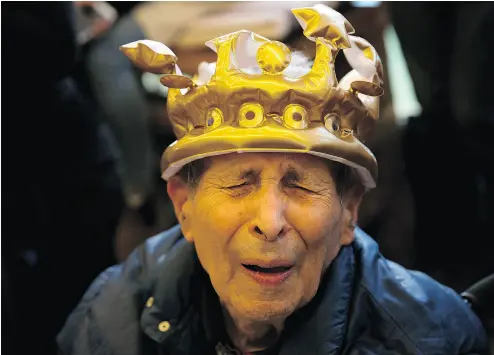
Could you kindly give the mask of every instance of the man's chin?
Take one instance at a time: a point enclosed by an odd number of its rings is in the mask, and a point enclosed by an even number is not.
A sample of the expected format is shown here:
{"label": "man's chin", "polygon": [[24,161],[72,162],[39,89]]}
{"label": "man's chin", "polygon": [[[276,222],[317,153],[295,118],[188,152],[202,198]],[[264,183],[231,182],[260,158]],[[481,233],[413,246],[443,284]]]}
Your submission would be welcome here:
{"label": "man's chin", "polygon": [[266,321],[278,318],[286,318],[294,312],[296,307],[292,303],[285,299],[283,300],[236,300],[230,306],[234,308],[234,312],[240,317],[254,321]]}

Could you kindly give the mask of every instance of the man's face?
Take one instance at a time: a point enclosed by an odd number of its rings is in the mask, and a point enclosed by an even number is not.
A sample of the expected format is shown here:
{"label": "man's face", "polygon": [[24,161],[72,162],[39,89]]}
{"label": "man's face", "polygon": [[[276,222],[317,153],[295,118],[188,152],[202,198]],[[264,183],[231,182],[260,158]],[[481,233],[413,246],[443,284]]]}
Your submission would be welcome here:
{"label": "man's face", "polygon": [[183,233],[188,240],[194,243],[200,262],[209,275],[214,288],[227,309],[251,320],[266,320],[272,317],[284,317],[311,300],[317,291],[322,273],[337,254],[341,245],[350,243],[353,235],[349,236],[346,230],[352,216],[341,203],[328,167],[321,159],[304,154],[247,153],[243,154],[230,154],[211,158],[211,166],[206,170],[194,192],[188,189],[187,196],[177,209],[177,197],[171,193],[178,214],[185,216],[182,226]]}

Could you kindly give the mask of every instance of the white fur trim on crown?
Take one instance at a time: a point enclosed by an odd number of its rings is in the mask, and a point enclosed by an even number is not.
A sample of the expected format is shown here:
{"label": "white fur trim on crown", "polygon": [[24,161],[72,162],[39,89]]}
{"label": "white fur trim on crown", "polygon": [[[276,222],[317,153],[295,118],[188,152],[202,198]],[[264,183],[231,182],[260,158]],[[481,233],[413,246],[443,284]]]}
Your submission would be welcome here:
{"label": "white fur trim on crown", "polygon": [[[306,55],[301,52],[295,52],[291,54],[291,61],[290,63],[283,73],[283,75],[289,78],[295,79],[301,77],[310,72],[311,68],[311,64],[310,60]],[[216,67],[216,63],[201,62],[198,67],[198,71],[197,76],[195,83],[199,86],[205,85],[209,82],[215,71]],[[259,67],[250,67],[248,68],[240,68],[240,70],[248,74],[254,75],[255,74],[261,74],[262,72]]]}

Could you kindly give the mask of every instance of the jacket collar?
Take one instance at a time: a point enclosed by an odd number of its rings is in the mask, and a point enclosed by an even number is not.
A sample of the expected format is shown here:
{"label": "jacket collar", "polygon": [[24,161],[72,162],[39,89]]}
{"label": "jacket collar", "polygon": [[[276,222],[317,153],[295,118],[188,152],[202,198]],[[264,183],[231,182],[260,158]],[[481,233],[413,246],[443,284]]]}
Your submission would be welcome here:
{"label": "jacket collar", "polygon": [[[154,270],[150,287],[152,302],[148,302],[141,316],[141,328],[149,337],[167,349],[173,348],[188,354],[200,353],[200,345],[206,340],[204,324],[201,319],[203,290],[197,288],[204,284],[203,279],[204,273],[196,255],[193,245],[181,239]],[[355,284],[355,258],[353,246],[343,247],[320,282],[320,287],[314,299],[306,306],[287,319],[286,327],[281,339],[282,344],[280,355],[291,355],[305,353],[326,355],[335,354],[343,345],[349,314],[349,310]]]}
{"label": "jacket collar", "polygon": [[141,316],[141,328],[149,337],[162,346],[169,348],[179,349],[185,353],[194,353],[193,345],[199,343],[196,338],[195,343],[191,336],[199,325],[199,310],[197,306],[199,293],[195,286],[199,284],[197,278],[198,262],[193,245],[182,238],[175,245],[162,261],[152,272],[149,297]]}

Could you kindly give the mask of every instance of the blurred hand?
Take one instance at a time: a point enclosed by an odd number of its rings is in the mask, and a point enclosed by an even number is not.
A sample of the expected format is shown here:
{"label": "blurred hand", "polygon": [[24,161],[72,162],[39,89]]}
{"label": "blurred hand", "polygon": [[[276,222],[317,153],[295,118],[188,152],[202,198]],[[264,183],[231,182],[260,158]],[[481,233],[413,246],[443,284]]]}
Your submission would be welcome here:
{"label": "blurred hand", "polygon": [[73,3],[76,9],[78,28],[78,42],[82,45],[100,36],[110,28],[115,22],[118,16],[117,11],[110,5],[106,2],[90,1],[77,1]]}

